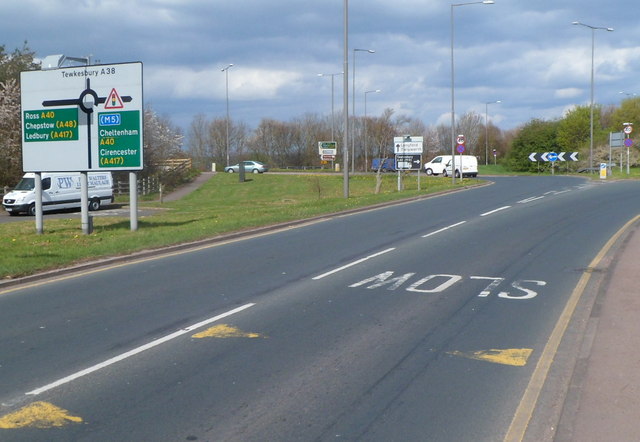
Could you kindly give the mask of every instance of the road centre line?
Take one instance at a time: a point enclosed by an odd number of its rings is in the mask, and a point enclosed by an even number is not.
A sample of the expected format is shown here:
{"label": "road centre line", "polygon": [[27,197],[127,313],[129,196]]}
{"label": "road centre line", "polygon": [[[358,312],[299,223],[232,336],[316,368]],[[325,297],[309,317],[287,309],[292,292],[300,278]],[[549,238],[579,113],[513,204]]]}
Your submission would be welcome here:
{"label": "road centre line", "polygon": [[452,228],[456,227],[465,223],[466,223],[466,221],[462,221],[452,225],[442,228],[433,232],[427,233],[429,234],[422,235],[422,238],[425,238],[442,232]]}
{"label": "road centre line", "polygon": [[323,274],[316,276],[311,279],[318,280],[330,275],[338,272],[353,266],[361,263],[370,259],[381,255],[389,252],[395,250],[395,248],[390,248],[374,254],[373,254],[340,267],[332,270]]}
{"label": "road centre line", "polygon": [[240,312],[255,305],[254,303],[249,303],[231,310],[187,327],[126,352],[95,365],[60,379],[56,381],[41,387],[25,393],[27,395],[37,395],[57,387],[68,383],[94,372],[102,369],[164,343],[202,327],[211,323]]}
{"label": "road centre line", "polygon": [[505,206],[498,208],[488,212],[486,212],[480,215],[482,217],[487,216],[494,213],[511,208],[511,206]]}
{"label": "road centre line", "polygon": [[518,201],[518,203],[522,204],[527,203],[540,199],[544,198],[546,196],[539,196],[535,197],[532,197],[528,198]]}

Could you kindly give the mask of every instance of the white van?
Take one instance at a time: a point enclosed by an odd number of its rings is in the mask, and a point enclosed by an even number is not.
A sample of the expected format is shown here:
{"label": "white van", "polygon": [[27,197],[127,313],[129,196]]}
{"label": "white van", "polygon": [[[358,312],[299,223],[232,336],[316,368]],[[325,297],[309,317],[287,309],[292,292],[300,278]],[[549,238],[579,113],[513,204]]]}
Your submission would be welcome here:
{"label": "white van", "polygon": [[[42,197],[43,211],[81,207],[81,173],[42,173]],[[22,212],[35,216],[35,173],[26,173],[14,189],[3,197],[2,205],[11,216]],[[89,210],[98,210],[103,203],[112,203],[114,199],[112,187],[113,183],[111,172],[88,172],[88,190]]]}
{"label": "white van", "polygon": [[[457,178],[461,176],[464,177],[476,177],[478,173],[478,164],[476,156],[466,155],[456,155],[455,160],[455,177]],[[451,175],[452,171],[451,161],[449,161],[444,172],[444,176]]]}
{"label": "white van", "polygon": [[442,174],[446,172],[446,167],[447,163],[449,163],[451,159],[451,155],[441,155],[435,157],[429,162],[424,164],[424,170],[427,175],[438,175]]}

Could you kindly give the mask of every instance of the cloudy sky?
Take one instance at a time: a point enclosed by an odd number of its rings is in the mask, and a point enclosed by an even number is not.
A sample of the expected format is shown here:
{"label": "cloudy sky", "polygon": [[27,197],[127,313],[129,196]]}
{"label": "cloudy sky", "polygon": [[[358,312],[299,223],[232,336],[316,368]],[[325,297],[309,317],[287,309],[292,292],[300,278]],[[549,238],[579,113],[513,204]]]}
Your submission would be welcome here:
{"label": "cloudy sky", "polygon": [[[317,75],[343,72],[343,0],[1,0],[0,5],[0,42],[9,52],[26,42],[38,57],[54,54],[88,56],[103,64],[143,61],[145,103],[186,131],[195,114],[224,118],[226,113],[225,65],[234,64],[228,71],[230,118],[255,128],[264,117],[288,122],[307,113],[331,115],[331,78]],[[603,104],[618,104],[628,94],[640,93],[640,2],[636,0],[496,0],[494,5],[477,4],[454,7],[455,49],[455,106],[457,115],[472,111],[485,115],[485,102],[502,101],[488,106],[490,119],[503,130],[514,128],[534,118],[555,119],[575,105],[590,103],[592,34],[595,38],[595,102]],[[378,115],[386,108],[423,121],[426,125],[449,124],[451,104],[451,2],[442,0],[349,0],[349,95],[351,99],[354,49],[373,49],[375,53],[355,52],[355,113],[363,116],[365,91],[380,89],[380,93],[367,94],[367,115]],[[335,77],[335,111],[342,109],[343,92],[342,75]],[[575,20],[592,26],[616,28],[614,32],[571,25]]]}

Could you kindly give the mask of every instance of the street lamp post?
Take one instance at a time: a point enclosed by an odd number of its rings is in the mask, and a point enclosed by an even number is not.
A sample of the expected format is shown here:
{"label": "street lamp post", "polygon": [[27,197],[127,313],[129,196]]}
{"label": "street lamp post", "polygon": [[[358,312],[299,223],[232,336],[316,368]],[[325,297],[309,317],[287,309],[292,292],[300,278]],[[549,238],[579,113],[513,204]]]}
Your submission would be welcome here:
{"label": "street lamp post", "polygon": [[[356,63],[355,64],[356,56],[356,52],[360,52],[375,53],[375,50],[369,49],[353,49],[353,70],[352,77],[353,75],[352,82],[352,112],[354,124],[355,127],[355,75],[356,67],[355,69]],[[352,162],[351,160],[352,173],[356,172],[355,171],[355,130],[352,137]]]}
{"label": "street lamp post", "polygon": [[454,38],[455,34],[454,29],[454,7],[478,4],[494,4],[494,0],[485,0],[483,1],[479,1],[463,3],[451,4],[450,16],[451,48],[451,116],[451,144],[452,166],[452,182],[454,185],[456,181],[455,176],[455,153],[456,139],[455,116],[455,81],[454,58]]}
{"label": "street lamp post", "polygon": [[497,101],[485,102],[485,165],[488,165],[488,105],[491,104],[501,103],[501,100],[495,100]]}
{"label": "street lamp post", "polygon": [[376,90],[370,90],[364,92],[364,140],[365,138],[364,147],[364,152],[365,156],[364,169],[366,172],[368,165],[368,145],[367,140],[368,142],[367,125],[367,94],[372,93],[378,93],[382,90],[378,89]]}
{"label": "street lamp post", "polygon": [[349,135],[348,98],[348,0],[343,0],[343,56],[343,125],[343,197],[348,200],[349,196],[349,179],[348,160],[349,153],[348,145]]}
{"label": "street lamp post", "polygon": [[609,32],[615,31],[614,29],[609,27],[598,27],[589,25],[576,21],[571,24],[587,27],[587,28],[591,29],[592,42],[591,49],[591,75],[590,98],[590,152],[589,156],[590,168],[590,173],[593,173],[593,146],[594,140],[593,136],[594,126],[593,116],[594,108],[594,63],[595,41],[595,30],[605,30]]}
{"label": "street lamp post", "polygon": [[229,166],[230,163],[229,158],[229,98],[228,75],[228,71],[234,64],[230,64],[220,70],[225,73],[226,93],[226,166]]}
{"label": "street lamp post", "polygon": [[338,75],[342,75],[343,74],[341,71],[340,73],[328,74],[319,73],[318,75],[319,77],[323,77],[330,76],[331,78],[331,141],[335,141],[334,136],[334,77]]}

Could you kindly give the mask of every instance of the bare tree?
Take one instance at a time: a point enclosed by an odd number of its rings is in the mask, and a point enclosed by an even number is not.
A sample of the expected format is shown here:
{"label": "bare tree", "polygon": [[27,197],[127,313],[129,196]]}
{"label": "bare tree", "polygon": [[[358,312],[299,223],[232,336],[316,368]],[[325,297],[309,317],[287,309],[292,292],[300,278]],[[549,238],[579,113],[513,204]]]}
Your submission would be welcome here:
{"label": "bare tree", "polygon": [[214,158],[207,149],[207,138],[208,134],[206,117],[202,114],[198,114],[194,118],[190,125],[188,132],[188,150],[196,166],[201,169],[208,169],[210,163],[214,162]]}
{"label": "bare tree", "polygon": [[459,134],[463,134],[465,137],[466,154],[471,155],[479,155],[481,151],[484,152],[484,147],[480,150],[479,142],[481,133],[484,131],[484,120],[482,116],[474,112],[467,112],[459,120],[457,124],[457,130]]}

